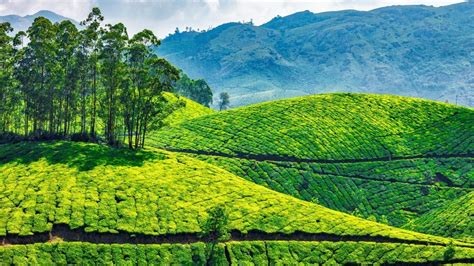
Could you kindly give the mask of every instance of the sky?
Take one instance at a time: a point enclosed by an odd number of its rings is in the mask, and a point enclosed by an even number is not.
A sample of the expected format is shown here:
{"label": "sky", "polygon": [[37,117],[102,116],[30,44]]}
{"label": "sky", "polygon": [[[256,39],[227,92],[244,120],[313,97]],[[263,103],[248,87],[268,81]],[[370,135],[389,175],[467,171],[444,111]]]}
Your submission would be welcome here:
{"label": "sky", "polygon": [[36,13],[41,10],[49,10],[77,21],[83,20],[94,6],[100,7],[107,23],[123,22],[127,26],[129,34],[133,34],[145,28],[152,30],[158,37],[165,37],[170,33],[174,32],[177,27],[182,30],[189,26],[196,30],[208,29],[227,22],[248,22],[252,20],[254,24],[258,25],[267,22],[277,15],[284,16],[300,11],[308,10],[315,13],[348,9],[369,10],[380,7],[394,5],[420,4],[436,6],[441,6],[461,2],[461,0],[331,0],[209,0],[0,0],[0,16],[14,14],[23,16]]}

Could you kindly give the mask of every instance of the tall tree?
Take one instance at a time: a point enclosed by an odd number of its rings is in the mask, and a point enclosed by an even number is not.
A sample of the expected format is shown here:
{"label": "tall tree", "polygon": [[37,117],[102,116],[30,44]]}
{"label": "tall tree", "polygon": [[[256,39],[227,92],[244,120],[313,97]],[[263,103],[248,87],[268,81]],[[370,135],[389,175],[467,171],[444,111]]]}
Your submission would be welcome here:
{"label": "tall tree", "polygon": [[159,41],[151,31],[143,30],[129,40],[125,26],[121,23],[100,28],[103,17],[99,9],[95,7],[86,19],[81,23],[85,28],[79,31],[71,21],[64,21],[54,24],[44,17],[37,17],[26,33],[20,31],[13,39],[8,35],[12,30],[8,23],[0,23],[0,135],[2,139],[6,132],[13,131],[18,134],[22,131],[24,137],[37,139],[50,138],[69,138],[76,140],[96,140],[96,135],[103,134],[107,143],[114,146],[121,144],[118,136],[123,132],[123,143],[127,136],[130,149],[143,147],[147,131],[163,124],[163,119],[173,110],[181,106],[182,100],[172,104],[167,103],[162,93],[171,90],[179,75],[177,69],[163,59],[157,57],[150,48],[159,45]]}
{"label": "tall tree", "polygon": [[181,95],[197,102],[208,107],[212,104],[212,100],[213,94],[211,89],[205,80],[201,79],[195,80],[189,78],[185,73],[181,72],[180,75],[180,79],[175,83],[176,92]]}
{"label": "tall tree", "polygon": [[54,111],[54,104],[53,102],[55,94],[53,80],[53,73],[57,62],[54,60],[56,51],[55,42],[55,35],[56,27],[47,19],[43,17],[37,17],[27,31],[29,42],[25,52],[25,58],[30,64],[27,66],[30,70],[27,74],[32,84],[30,88],[27,88],[31,97],[29,98],[32,109],[33,129],[33,134],[38,135],[43,133],[46,129],[46,125],[49,117],[49,129],[52,129],[52,114]]}
{"label": "tall tree", "polygon": [[90,135],[95,139],[96,132],[97,110],[97,98],[98,76],[98,58],[100,53],[101,45],[101,32],[102,34],[101,24],[104,19],[99,8],[94,7],[87,17],[87,19],[81,22],[81,25],[86,27],[82,32],[84,44],[88,53],[89,63],[90,72],[92,81],[91,83],[92,105],[91,103],[90,126]]}
{"label": "tall tree", "polygon": [[116,118],[118,107],[117,105],[118,91],[124,81],[125,67],[123,60],[124,52],[128,39],[128,35],[125,26],[121,23],[113,25],[108,24],[102,38],[103,46],[100,54],[100,58],[102,65],[102,72],[103,82],[105,89],[105,95],[103,96],[102,103],[104,107],[103,117],[105,122],[105,135],[107,142],[111,145],[117,145]]}
{"label": "tall tree", "polygon": [[70,128],[72,119],[75,114],[75,105],[77,94],[77,82],[79,78],[78,73],[83,61],[85,60],[83,55],[78,51],[79,35],[78,30],[72,22],[66,20],[60,23],[59,23],[56,36],[57,48],[57,59],[61,66],[58,70],[59,74],[58,85],[61,89],[58,100],[59,104],[58,109],[60,113],[57,116],[58,123],[56,132],[60,132],[60,127],[63,135],[68,135]]}
{"label": "tall tree", "polygon": [[228,108],[230,103],[229,96],[230,95],[226,92],[221,92],[219,96],[219,110],[224,110]]}
{"label": "tall tree", "polygon": [[0,23],[0,134],[4,133],[11,130],[11,113],[14,111],[17,104],[18,98],[14,90],[15,84],[13,78],[13,68],[14,58],[13,39],[8,34],[13,31],[9,23]]}

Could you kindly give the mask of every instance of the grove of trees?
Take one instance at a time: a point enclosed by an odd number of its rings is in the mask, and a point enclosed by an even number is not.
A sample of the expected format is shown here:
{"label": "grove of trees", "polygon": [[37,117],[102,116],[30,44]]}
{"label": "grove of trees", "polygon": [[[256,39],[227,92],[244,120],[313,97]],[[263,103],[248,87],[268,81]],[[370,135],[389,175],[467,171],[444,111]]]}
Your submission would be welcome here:
{"label": "grove of trees", "polygon": [[1,138],[14,137],[37,139],[68,138],[81,140],[96,141],[99,136],[103,136],[103,140],[113,146],[126,142],[130,148],[138,148],[144,145],[146,133],[157,121],[167,116],[175,107],[164,99],[162,92],[171,91],[180,74],[178,70],[165,60],[156,56],[152,51],[152,47],[161,43],[150,30],[143,30],[130,38],[123,23],[102,25],[104,19],[99,8],[94,8],[78,29],[72,22],[66,20],[55,24],[43,17],[37,17],[26,32],[20,31],[14,37],[10,35],[13,30],[9,23],[0,23],[0,134]]}
{"label": "grove of trees", "polygon": [[212,102],[213,95],[211,89],[205,80],[201,79],[195,80],[189,78],[185,73],[181,72],[180,75],[180,79],[176,82],[175,87],[178,94],[197,102],[205,106],[209,107]]}

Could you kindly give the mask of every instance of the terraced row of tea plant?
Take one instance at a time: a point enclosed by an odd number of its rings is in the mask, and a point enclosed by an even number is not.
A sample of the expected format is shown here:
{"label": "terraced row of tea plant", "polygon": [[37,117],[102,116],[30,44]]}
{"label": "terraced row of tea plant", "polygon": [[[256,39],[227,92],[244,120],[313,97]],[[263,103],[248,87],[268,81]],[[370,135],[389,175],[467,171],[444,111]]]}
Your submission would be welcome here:
{"label": "terraced row of tea plant", "polygon": [[183,105],[174,110],[170,115],[165,118],[163,122],[164,126],[175,126],[181,123],[204,115],[211,114],[215,112],[214,110],[204,106],[189,99],[184,97],[178,96],[174,94],[168,92],[164,92],[163,95],[170,105],[174,104],[178,101],[182,101]]}
{"label": "terraced row of tea plant", "polygon": [[217,244],[213,249],[211,244],[200,243],[186,244],[141,245],[121,244],[61,243],[52,243],[16,246],[0,247],[0,258],[3,265],[24,265],[28,264],[41,265],[103,265],[107,264],[122,265],[227,265],[269,265],[322,264],[326,265],[347,264],[390,264],[413,263],[466,262],[472,261],[474,249],[458,247],[426,246],[403,244],[394,244],[388,243],[382,244],[367,242],[315,242],[293,241],[252,241],[248,242],[230,242]]}
{"label": "terraced row of tea plant", "polygon": [[[428,159],[415,159],[386,162],[334,163],[304,163],[263,161],[202,155],[193,155],[197,158],[227,170],[241,177],[277,191],[308,201],[318,203],[329,208],[390,224],[396,226],[401,226],[418,217],[474,190],[474,172],[472,168],[474,161],[470,158]],[[430,234],[438,234],[450,236],[449,231],[441,230]]]}
{"label": "terraced row of tea plant", "polygon": [[302,97],[248,106],[191,120],[176,127],[156,133],[152,140],[154,146],[169,149],[239,156],[250,158],[259,156],[264,159],[285,160],[352,160],[391,159],[401,157],[422,156],[471,156],[474,152],[474,112],[470,109],[432,101],[396,96],[336,93]]}
{"label": "terraced row of tea plant", "polygon": [[[441,207],[433,210],[427,213],[408,224],[404,227],[410,229],[428,233],[449,236],[464,239],[472,239],[474,235],[474,191],[468,194],[456,199]],[[443,234],[439,234],[439,232],[444,232]]]}
{"label": "terraced row of tea plant", "polygon": [[94,144],[63,142],[44,142],[40,143],[24,143],[0,145],[0,172],[2,172],[0,186],[0,236],[29,235],[51,231],[54,225],[63,224],[89,232],[104,233],[114,233],[123,232],[133,234],[158,235],[184,233],[199,233],[209,216],[208,209],[214,206],[225,206],[228,213],[228,229],[245,233],[255,230],[267,233],[279,232],[288,234],[297,231],[317,234],[321,233],[342,236],[359,236],[382,237],[407,241],[420,241],[434,243],[449,243],[448,239],[403,230],[361,219],[258,186],[226,171],[185,155],[155,150],[145,150],[133,155],[130,151],[117,150]]}
{"label": "terraced row of tea plant", "polygon": [[[404,97],[360,94],[341,94],[337,93],[303,97],[278,101],[240,108],[191,120],[175,127],[156,132],[151,138],[150,145],[176,151],[182,151],[220,167],[246,179],[280,192],[308,201],[317,202],[327,207],[397,226],[402,226],[432,210],[440,208],[451,201],[474,190],[473,152],[474,148],[474,112],[470,109],[429,101]],[[440,230],[435,234],[451,236],[451,231]]]}

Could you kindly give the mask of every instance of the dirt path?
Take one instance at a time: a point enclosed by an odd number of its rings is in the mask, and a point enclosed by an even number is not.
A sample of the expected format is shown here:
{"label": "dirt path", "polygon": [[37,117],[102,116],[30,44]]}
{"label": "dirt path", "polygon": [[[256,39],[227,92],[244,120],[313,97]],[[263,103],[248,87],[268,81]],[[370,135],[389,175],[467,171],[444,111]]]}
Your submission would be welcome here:
{"label": "dirt path", "polygon": [[[201,238],[197,233],[184,233],[160,235],[133,234],[128,232],[110,233],[85,232],[83,228],[74,229],[70,229],[68,225],[62,224],[53,225],[51,232],[37,233],[28,236],[8,235],[0,237],[2,245],[45,243],[56,238],[60,238],[66,242],[86,242],[100,244],[176,244],[186,244],[198,242],[211,242],[211,239],[205,237]],[[309,233],[297,231],[291,234],[277,233],[268,233],[254,230],[244,234],[238,231],[232,231],[229,241],[279,241],[303,241],[354,242],[398,243],[409,244],[446,246],[446,244],[428,241],[398,239],[381,236],[372,236],[368,235],[364,236],[342,236],[324,233]],[[456,245],[474,248],[474,245],[470,245],[466,243]]]}

